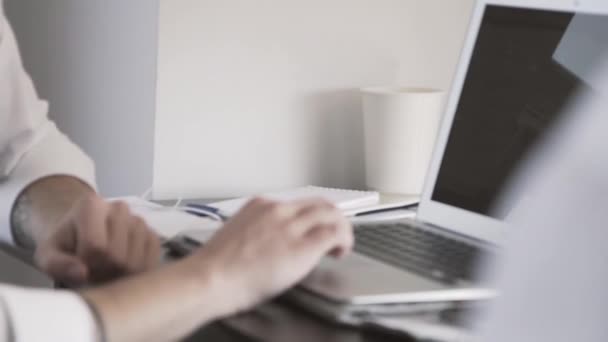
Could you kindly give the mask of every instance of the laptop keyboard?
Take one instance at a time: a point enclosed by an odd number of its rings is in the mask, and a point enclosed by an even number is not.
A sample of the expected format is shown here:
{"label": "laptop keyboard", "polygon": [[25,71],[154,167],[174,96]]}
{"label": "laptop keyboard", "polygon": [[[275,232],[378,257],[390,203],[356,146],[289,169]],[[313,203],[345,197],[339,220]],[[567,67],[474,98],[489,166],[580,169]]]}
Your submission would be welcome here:
{"label": "laptop keyboard", "polygon": [[412,224],[404,223],[394,223],[390,224],[362,225],[355,228],[355,234],[356,240],[355,251],[399,268],[414,272],[420,275],[449,284],[453,284],[461,280],[472,280],[474,275],[476,262],[482,252],[479,247],[435,233],[427,229],[423,229]]}

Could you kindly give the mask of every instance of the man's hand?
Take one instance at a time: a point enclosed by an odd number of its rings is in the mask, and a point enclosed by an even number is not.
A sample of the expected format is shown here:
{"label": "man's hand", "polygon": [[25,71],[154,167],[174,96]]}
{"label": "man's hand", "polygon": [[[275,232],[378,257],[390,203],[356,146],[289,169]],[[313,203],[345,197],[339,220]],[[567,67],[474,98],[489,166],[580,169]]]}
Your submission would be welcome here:
{"label": "man's hand", "polygon": [[121,202],[108,203],[96,195],[92,194],[77,202],[73,207],[57,225],[51,228],[52,234],[37,244],[35,259],[39,267],[57,281],[73,286],[106,282],[121,276],[140,272],[154,267],[158,264],[160,256],[160,241],[156,234],[150,230],[142,219],[131,214],[127,205]]}
{"label": "man's hand", "polygon": [[246,309],[291,287],[301,280],[317,265],[321,258],[329,254],[338,257],[345,256],[352,248],[354,241],[351,225],[339,210],[332,205],[322,200],[310,200],[284,204],[262,199],[255,199],[223,227],[209,243],[202,248],[194,258],[205,265],[220,283],[226,303],[230,306],[227,310],[227,314]]}
{"label": "man's hand", "polygon": [[103,320],[108,341],[154,341],[179,340],[201,325],[250,308],[259,303],[282,292],[297,283],[313,269],[323,256],[330,254],[337,257],[343,256],[351,250],[353,243],[352,227],[339,210],[324,201],[305,201],[283,204],[256,198],[234,217],[201,249],[188,257],[162,268],[132,277],[125,278],[106,286],[86,290],[83,294],[96,308]]}

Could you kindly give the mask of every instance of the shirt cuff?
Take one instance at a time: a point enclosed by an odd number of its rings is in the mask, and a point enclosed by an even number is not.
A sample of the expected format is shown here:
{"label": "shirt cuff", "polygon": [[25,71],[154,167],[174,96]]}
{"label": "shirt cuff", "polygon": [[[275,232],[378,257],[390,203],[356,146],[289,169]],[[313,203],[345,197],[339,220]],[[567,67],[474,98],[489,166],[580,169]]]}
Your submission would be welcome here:
{"label": "shirt cuff", "polygon": [[85,154],[63,134],[58,130],[54,123],[48,122],[45,134],[22,158],[6,180],[0,183],[0,240],[12,244],[14,243],[11,231],[11,213],[16,199],[26,187],[36,181],[49,176],[63,175],[76,177],[93,188],[96,189],[94,165],[90,158]]}
{"label": "shirt cuff", "polygon": [[0,296],[5,306],[9,331],[15,342],[38,341],[93,342],[97,340],[98,333],[95,319],[83,299],[75,293],[64,291],[26,289],[9,286],[0,286]]}

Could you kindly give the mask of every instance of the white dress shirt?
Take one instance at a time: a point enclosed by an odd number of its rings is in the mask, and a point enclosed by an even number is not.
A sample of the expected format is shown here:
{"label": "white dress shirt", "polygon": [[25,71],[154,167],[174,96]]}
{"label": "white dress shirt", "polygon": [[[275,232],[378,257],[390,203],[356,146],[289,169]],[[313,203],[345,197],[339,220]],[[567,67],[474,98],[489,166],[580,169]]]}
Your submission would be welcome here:
{"label": "white dress shirt", "polygon": [[483,341],[504,342],[568,342],[577,341],[591,342],[608,341],[608,229],[608,104],[608,64],[604,69],[597,72],[596,91],[574,107],[549,140],[537,153],[533,164],[522,172],[523,179],[513,192],[526,194],[511,218],[513,228],[506,250],[508,255],[497,281],[501,294],[487,315],[481,334]]}
{"label": "white dress shirt", "polygon": [[10,213],[15,199],[24,188],[35,180],[51,175],[73,175],[94,186],[94,166],[90,159],[62,133],[56,127],[47,117],[48,104],[38,98],[32,81],[23,69],[14,35],[3,13],[2,0],[0,0],[0,240],[11,242],[10,225]]}
{"label": "white dress shirt", "polygon": [[51,341],[74,342],[91,342],[96,341],[98,334],[95,320],[86,305],[80,297],[67,291],[43,290],[36,290],[0,285],[0,342],[42,342]]}
{"label": "white dress shirt", "polygon": [[[32,82],[22,66],[14,35],[3,13],[2,0],[0,0],[0,240],[11,244],[10,214],[15,199],[28,185],[37,180],[50,175],[73,175],[94,187],[94,166],[90,159],[64,135],[55,126],[47,117],[48,104],[39,99]],[[0,284],[0,342],[11,341],[25,341],[29,342],[44,341],[86,342],[95,340],[95,321],[87,306],[79,296],[67,291],[37,290],[12,287]]]}

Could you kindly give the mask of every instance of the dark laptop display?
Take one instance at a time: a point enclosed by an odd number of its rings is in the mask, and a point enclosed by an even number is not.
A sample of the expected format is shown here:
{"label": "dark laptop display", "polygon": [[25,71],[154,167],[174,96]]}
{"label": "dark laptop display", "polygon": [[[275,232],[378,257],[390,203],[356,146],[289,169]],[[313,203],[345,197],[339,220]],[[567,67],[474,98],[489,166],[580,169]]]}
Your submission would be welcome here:
{"label": "dark laptop display", "polygon": [[502,215],[492,210],[495,202],[519,163],[559,117],[569,102],[579,91],[593,86],[590,81],[593,68],[602,58],[602,53],[608,49],[608,17],[603,16],[489,6],[483,20],[449,138],[432,197],[435,201],[501,219]]}

